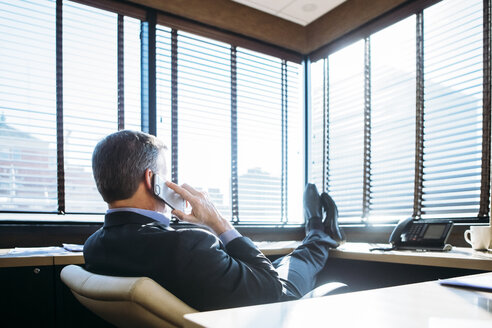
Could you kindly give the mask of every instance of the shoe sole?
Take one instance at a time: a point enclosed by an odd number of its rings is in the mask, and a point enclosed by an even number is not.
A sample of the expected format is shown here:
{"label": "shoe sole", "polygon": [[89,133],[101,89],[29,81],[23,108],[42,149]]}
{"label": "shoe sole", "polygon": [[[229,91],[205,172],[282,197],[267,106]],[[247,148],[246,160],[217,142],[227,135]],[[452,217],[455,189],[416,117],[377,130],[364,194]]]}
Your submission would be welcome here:
{"label": "shoe sole", "polygon": [[[334,214],[335,220],[338,220],[338,209],[335,202],[334,201],[327,193],[323,192],[321,196],[321,202],[327,216],[328,210],[328,208],[333,209],[334,207]],[[339,229],[342,239],[340,240],[334,239],[340,244],[338,245],[343,245],[346,241],[346,236],[342,228],[340,226]]]}

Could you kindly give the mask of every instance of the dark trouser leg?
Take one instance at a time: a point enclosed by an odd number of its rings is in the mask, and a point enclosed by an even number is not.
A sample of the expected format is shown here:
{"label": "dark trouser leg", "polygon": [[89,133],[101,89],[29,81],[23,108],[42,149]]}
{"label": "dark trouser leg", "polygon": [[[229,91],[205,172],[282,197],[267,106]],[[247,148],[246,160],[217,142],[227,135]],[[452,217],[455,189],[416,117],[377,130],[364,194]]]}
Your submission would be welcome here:
{"label": "dark trouser leg", "polygon": [[290,254],[280,258],[273,262],[273,266],[276,268],[283,283],[283,300],[287,300],[298,299],[313,289],[315,285],[317,275],[323,268],[328,258],[329,248],[336,247],[337,243],[323,231],[319,230],[311,230],[305,238],[300,246]]}

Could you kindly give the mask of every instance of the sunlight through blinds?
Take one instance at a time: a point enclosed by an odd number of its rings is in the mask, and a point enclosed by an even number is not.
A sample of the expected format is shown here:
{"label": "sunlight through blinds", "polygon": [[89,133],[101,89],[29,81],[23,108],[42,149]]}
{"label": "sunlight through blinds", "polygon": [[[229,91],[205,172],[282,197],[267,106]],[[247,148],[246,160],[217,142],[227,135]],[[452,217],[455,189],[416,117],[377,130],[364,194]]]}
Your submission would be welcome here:
{"label": "sunlight through blinds", "polygon": [[237,49],[237,76],[238,102],[237,106],[238,126],[238,178],[239,212],[240,222],[244,221],[279,222],[281,218],[281,201],[282,137],[281,86],[281,59],[261,54],[244,49]]}
{"label": "sunlight through blinds", "polygon": [[0,1],[0,165],[0,211],[30,211],[57,212],[57,167],[56,138],[56,76],[55,39],[55,1]]}
{"label": "sunlight through blinds", "polygon": [[424,155],[423,217],[455,217],[476,217],[479,209],[481,169],[482,105],[482,40],[483,36],[482,15],[482,0],[465,1],[447,0],[424,10],[424,74],[425,80]]}
{"label": "sunlight through blinds", "polygon": [[415,165],[415,152],[416,60],[416,34],[415,29],[416,19],[414,15],[370,36],[371,38],[371,106],[371,190],[370,217],[371,221],[397,220],[411,216],[413,212],[413,200]]}
{"label": "sunlight through blinds", "polygon": [[230,74],[231,59],[230,46],[220,42],[179,31],[178,36],[178,101],[179,113],[178,124],[179,182],[189,184],[199,190],[206,192],[217,208],[225,217],[231,218],[230,186],[231,167],[230,163],[231,153],[230,135],[231,123],[231,87]]}
{"label": "sunlight through blinds", "polygon": [[117,49],[117,15],[109,12],[65,0],[63,8],[63,78],[65,173],[66,212],[105,212],[107,206],[102,200],[93,181],[91,159],[93,150],[97,142],[108,134],[117,131],[117,63],[116,59]]}
{"label": "sunlight through blinds", "polygon": [[329,160],[329,168],[330,172],[328,192],[334,200],[338,207],[340,220],[349,220],[360,219],[362,215],[363,193],[364,145],[364,41],[361,40],[329,56],[329,119],[330,123],[329,132],[329,145],[330,149]]}

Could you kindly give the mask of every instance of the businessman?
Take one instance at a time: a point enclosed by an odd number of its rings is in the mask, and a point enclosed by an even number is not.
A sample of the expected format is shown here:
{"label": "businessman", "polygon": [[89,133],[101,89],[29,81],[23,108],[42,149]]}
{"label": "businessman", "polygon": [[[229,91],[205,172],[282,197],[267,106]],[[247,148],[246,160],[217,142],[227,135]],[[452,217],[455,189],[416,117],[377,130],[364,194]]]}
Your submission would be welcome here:
{"label": "businessman", "polygon": [[[103,227],[88,238],[84,246],[84,257],[87,270],[96,273],[119,276],[147,276],[154,280],[190,306],[200,311],[288,300],[298,299],[314,288],[317,274],[322,270],[328,257],[328,250],[338,246],[344,237],[338,227],[336,206],[327,194],[320,196],[314,185],[308,184],[304,193],[304,213],[306,220],[306,236],[301,246],[288,255],[272,262],[264,256],[249,238],[243,237],[215,207],[205,194],[186,184],[180,186],[170,182],[165,183],[192,205],[190,214],[173,209],[172,213],[182,221],[198,225],[193,228],[172,229],[169,224],[169,218],[164,215],[166,204],[153,193],[152,176],[158,174],[165,179],[167,171],[164,157],[165,145],[155,137],[141,132],[125,130],[111,134],[99,142],[93,151],[92,164],[94,177],[98,190],[108,206]],[[327,218],[322,220],[324,206]]]}

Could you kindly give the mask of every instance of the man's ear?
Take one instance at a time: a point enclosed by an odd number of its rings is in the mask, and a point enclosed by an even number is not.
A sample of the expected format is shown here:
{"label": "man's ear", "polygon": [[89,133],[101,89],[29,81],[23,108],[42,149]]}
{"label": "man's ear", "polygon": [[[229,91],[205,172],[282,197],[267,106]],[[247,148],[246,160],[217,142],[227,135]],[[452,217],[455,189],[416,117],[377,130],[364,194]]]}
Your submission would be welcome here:
{"label": "man's ear", "polygon": [[145,186],[147,189],[152,191],[153,187],[152,188],[152,184],[153,173],[149,168],[145,170],[144,177],[144,182]]}

